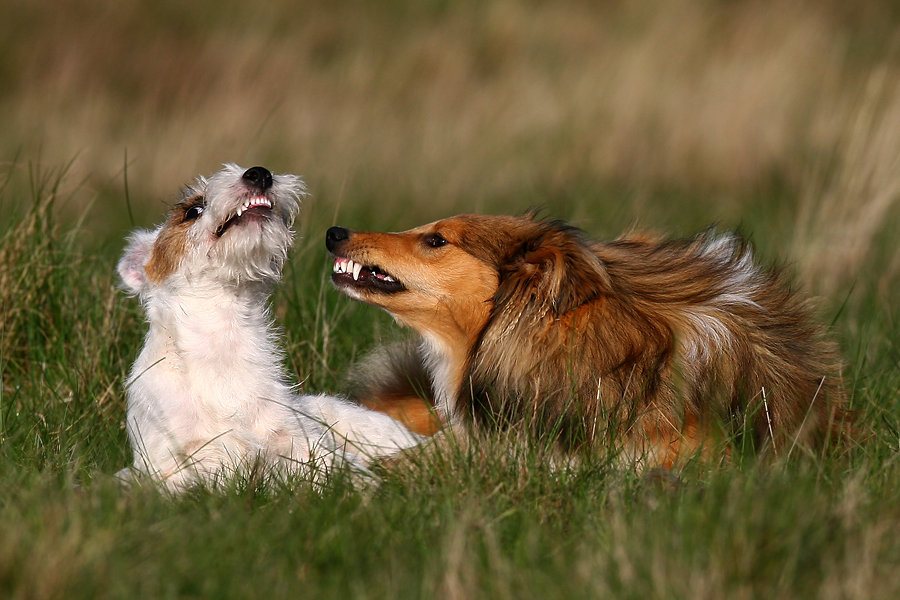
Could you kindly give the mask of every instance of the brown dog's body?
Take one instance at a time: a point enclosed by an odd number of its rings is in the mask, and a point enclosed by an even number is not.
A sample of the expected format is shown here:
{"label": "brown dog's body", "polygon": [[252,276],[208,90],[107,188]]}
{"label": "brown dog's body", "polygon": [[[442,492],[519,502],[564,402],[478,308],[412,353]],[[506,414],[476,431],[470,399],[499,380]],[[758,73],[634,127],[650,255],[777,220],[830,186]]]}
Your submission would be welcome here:
{"label": "brown dog's body", "polygon": [[326,242],[335,259],[334,284],[350,297],[381,307],[423,336],[416,356],[386,363],[363,399],[371,407],[390,412],[424,434],[435,425],[411,398],[408,370],[420,365],[428,373],[437,414],[444,422],[527,427],[529,431],[553,436],[569,448],[609,441],[641,464],[668,466],[695,454],[707,455],[715,442],[736,432],[750,437],[757,448],[771,441],[774,448],[817,447],[844,434],[845,399],[836,351],[777,271],[760,269],[739,237],[704,234],[688,240],[663,241],[634,236],[607,243],[591,241],[568,225],[525,217],[461,215],[398,234],[356,232],[332,227]]}

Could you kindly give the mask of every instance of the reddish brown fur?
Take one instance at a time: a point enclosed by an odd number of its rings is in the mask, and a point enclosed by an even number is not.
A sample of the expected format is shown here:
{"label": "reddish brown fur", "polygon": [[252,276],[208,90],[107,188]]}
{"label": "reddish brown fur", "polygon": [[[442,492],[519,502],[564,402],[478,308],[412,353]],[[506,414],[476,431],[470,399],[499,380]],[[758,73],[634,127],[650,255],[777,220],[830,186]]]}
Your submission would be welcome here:
{"label": "reddish brown fur", "polygon": [[370,409],[385,413],[406,426],[410,430],[422,435],[431,436],[441,430],[443,426],[440,420],[436,415],[433,407],[427,400],[406,394],[392,395],[381,394],[376,397],[369,398],[360,402]]}
{"label": "reddish brown fur", "polygon": [[[570,449],[607,442],[646,463],[670,467],[687,456],[715,456],[722,440],[742,431],[758,447],[792,450],[796,444],[815,449],[842,436],[846,427],[845,395],[836,351],[778,270],[764,270],[755,265],[745,244],[738,238],[707,233],[685,241],[633,236],[606,243],[592,241],[567,225],[524,217],[462,215],[398,234],[353,232],[333,253],[381,269],[404,284],[405,290],[391,294],[360,288],[347,293],[385,309],[429,340],[415,364],[428,364],[440,412],[443,393],[445,419],[482,425],[524,427],[540,436],[551,435]],[[409,359],[391,361],[361,392],[368,406],[396,414],[389,406],[411,396],[398,391],[411,376]],[[406,424],[426,433],[435,424],[418,414]],[[422,241],[437,233],[448,243],[435,249]]]}

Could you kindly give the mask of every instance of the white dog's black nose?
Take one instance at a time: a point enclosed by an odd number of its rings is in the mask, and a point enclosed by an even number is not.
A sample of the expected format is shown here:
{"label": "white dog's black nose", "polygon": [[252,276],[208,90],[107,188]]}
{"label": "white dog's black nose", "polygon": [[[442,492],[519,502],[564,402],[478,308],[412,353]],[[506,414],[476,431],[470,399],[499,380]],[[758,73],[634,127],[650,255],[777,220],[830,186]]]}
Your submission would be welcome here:
{"label": "white dog's black nose", "polygon": [[326,246],[329,251],[333,250],[339,243],[348,239],[350,234],[349,230],[342,227],[332,226],[326,232]]}
{"label": "white dog's black nose", "polygon": [[256,166],[247,170],[242,177],[244,181],[262,191],[269,189],[273,183],[273,177],[270,171],[260,166]]}

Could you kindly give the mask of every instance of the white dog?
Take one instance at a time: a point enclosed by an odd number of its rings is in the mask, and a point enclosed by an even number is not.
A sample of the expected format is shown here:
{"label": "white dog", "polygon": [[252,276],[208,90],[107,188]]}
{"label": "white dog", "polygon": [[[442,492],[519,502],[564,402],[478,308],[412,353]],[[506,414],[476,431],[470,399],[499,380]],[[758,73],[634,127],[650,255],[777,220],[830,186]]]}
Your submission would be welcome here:
{"label": "white dog", "polygon": [[300,395],[287,383],[277,336],[268,313],[267,301],[293,242],[292,226],[305,187],[296,175],[273,175],[261,166],[245,170],[231,163],[209,179],[198,178],[156,231],[134,231],[117,269],[127,290],[139,296],[151,327],[127,383],[127,428],[134,454],[133,467],[118,474],[128,480],[134,473],[152,476],[176,492],[200,481],[215,485],[226,475],[262,466],[267,472],[298,473],[321,480],[321,474],[342,463],[364,469],[371,459],[390,456],[419,442],[419,438],[389,417],[336,397]]}

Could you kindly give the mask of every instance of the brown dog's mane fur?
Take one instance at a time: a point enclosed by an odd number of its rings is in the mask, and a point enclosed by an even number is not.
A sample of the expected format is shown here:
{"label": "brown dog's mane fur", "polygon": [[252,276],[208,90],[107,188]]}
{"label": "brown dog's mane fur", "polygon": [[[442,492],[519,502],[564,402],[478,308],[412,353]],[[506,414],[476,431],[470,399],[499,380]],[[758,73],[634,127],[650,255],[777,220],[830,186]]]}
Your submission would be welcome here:
{"label": "brown dog's mane fur", "polygon": [[[384,308],[419,331],[425,340],[410,356],[385,358],[357,393],[368,406],[399,414],[399,407],[414,407],[407,399],[423,395],[409,387],[417,368],[428,372],[434,403],[446,402],[445,420],[487,427],[521,427],[540,436],[554,436],[567,450],[609,441],[646,464],[671,466],[684,457],[708,453],[718,440],[740,433],[760,448],[818,448],[847,434],[846,400],[836,348],[809,314],[808,305],[790,286],[782,270],[758,268],[747,245],[739,236],[708,231],[688,240],[666,240],[634,234],[611,242],[595,242],[570,225],[533,218],[462,215],[399,234],[353,233],[332,253],[375,266],[405,283],[430,270],[437,282],[446,265],[467,255],[476,259],[466,269],[479,283],[469,309],[454,308],[445,297],[409,314],[403,311],[425,294],[416,286],[388,296],[361,288],[347,293]],[[446,312],[464,334],[457,336],[433,333]],[[464,276],[445,284],[448,297],[470,294]],[[438,234],[447,245],[420,252],[414,241]],[[394,243],[408,245],[400,258]],[[420,411],[411,421],[426,423]]]}

